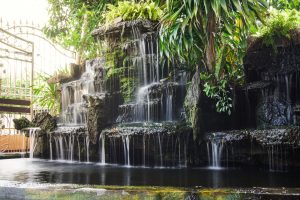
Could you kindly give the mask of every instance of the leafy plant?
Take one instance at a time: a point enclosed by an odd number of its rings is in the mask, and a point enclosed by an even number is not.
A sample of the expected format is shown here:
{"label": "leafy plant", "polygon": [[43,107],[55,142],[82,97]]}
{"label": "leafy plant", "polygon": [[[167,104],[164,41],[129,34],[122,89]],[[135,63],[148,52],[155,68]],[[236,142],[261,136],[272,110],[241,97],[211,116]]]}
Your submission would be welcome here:
{"label": "leafy plant", "polygon": [[271,0],[270,3],[274,8],[282,10],[287,9],[293,9],[300,10],[300,1],[298,0]]}
{"label": "leafy plant", "polygon": [[71,75],[70,67],[69,66],[65,66],[64,68],[59,69],[53,73],[56,75],[60,74],[63,75],[67,76]]}
{"label": "leafy plant", "polygon": [[61,97],[59,84],[55,83],[48,83],[47,80],[51,77],[48,75],[44,74],[40,74],[33,87],[33,92],[35,96],[34,103],[41,107],[42,108],[49,110],[51,114],[55,115],[59,114],[60,110],[60,99]]}
{"label": "leafy plant", "polygon": [[150,1],[152,0],[147,0],[145,1],[136,2],[134,1],[120,1],[116,4],[118,5],[108,4],[107,6],[107,10],[103,15],[104,20],[105,18],[105,23],[108,24],[113,22],[117,19],[119,18],[124,21],[127,21],[139,19],[146,19],[155,21],[159,20],[162,16],[163,12],[160,8],[160,7],[155,4],[157,3]]}
{"label": "leafy plant", "polygon": [[78,62],[82,62],[82,60],[96,57],[98,50],[98,45],[94,42],[94,38],[92,37],[91,32],[96,29],[99,23],[102,19],[102,12],[105,10],[106,4],[116,2],[113,0],[67,0],[48,0],[49,8],[49,20],[47,25],[43,29],[44,33],[51,39],[55,42],[60,44],[67,48],[72,48],[70,49],[75,50],[78,57]]}
{"label": "leafy plant", "polygon": [[242,59],[245,51],[246,44],[245,42],[249,27],[254,26],[257,20],[263,18],[267,5],[264,0],[248,0],[244,1],[238,0],[186,0],[182,1],[176,0],[166,0],[166,13],[162,21],[162,25],[160,31],[160,47],[163,54],[170,59],[179,58],[180,62],[187,63],[192,71],[198,66],[203,69],[202,73],[206,73],[200,78],[204,79],[204,91],[206,95],[217,101],[217,111],[230,113],[232,105],[231,91],[228,91],[229,88],[234,88],[236,84],[243,83]]}
{"label": "leafy plant", "polygon": [[125,102],[126,103],[127,103],[131,101],[134,94],[134,89],[135,89],[134,85],[135,79],[132,77],[124,77],[120,80],[121,86],[121,91],[123,98]]}
{"label": "leafy plant", "polygon": [[234,15],[235,23],[231,25],[232,34],[230,34],[225,31],[224,30],[220,36],[219,45],[217,52],[216,64],[213,73],[209,73],[205,72],[201,73],[201,79],[205,82],[203,86],[204,88],[203,90],[206,95],[207,96],[216,101],[216,108],[218,112],[225,112],[230,115],[233,106],[232,99],[232,89],[239,85],[242,85],[244,80],[243,65],[243,58],[245,54],[246,45],[246,39],[248,31],[244,26],[239,15]]}
{"label": "leafy plant", "polygon": [[21,130],[25,128],[32,127],[35,125],[25,117],[24,116],[18,119],[13,119],[15,129],[17,130]]}
{"label": "leafy plant", "polygon": [[208,71],[212,71],[215,66],[217,57],[216,53],[219,46],[221,33],[226,30],[230,35],[233,31],[232,24],[235,24],[235,16],[238,14],[244,26],[249,26],[255,23],[256,19],[262,19],[267,5],[264,0],[191,0],[166,0],[166,13],[162,21],[162,25],[160,31],[160,44],[162,52],[169,58],[179,57],[180,60],[193,65],[194,70],[196,65],[204,65]]}
{"label": "leafy plant", "polygon": [[212,74],[202,73],[201,75],[201,79],[205,81],[205,84],[203,85],[204,89],[203,90],[207,97],[211,98],[215,100],[216,100],[216,106],[217,112],[227,112],[230,116],[231,112],[232,104],[232,100],[230,96],[230,92],[228,90],[228,81],[225,79],[215,79],[215,78]]}
{"label": "leafy plant", "polygon": [[276,39],[281,38],[291,39],[291,31],[300,28],[300,12],[295,10],[284,10],[286,11],[273,9],[274,10],[270,10],[270,12],[269,16],[266,20],[266,22],[262,25],[260,27],[255,35],[257,37],[262,38],[264,43],[268,46],[274,46],[275,44]]}

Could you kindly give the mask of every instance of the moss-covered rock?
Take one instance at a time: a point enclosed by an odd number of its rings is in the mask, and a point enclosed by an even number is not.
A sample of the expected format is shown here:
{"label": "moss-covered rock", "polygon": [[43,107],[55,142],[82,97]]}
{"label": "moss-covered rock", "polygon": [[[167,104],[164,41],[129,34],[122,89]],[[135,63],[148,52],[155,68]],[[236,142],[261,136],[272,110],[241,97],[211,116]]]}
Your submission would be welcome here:
{"label": "moss-covered rock", "polygon": [[96,200],[168,200],[232,200],[255,199],[260,199],[264,200],[271,199],[285,199],[294,200],[299,199],[299,189],[273,188],[261,188],[239,189],[226,189],[184,188],[157,187],[143,186],[101,186],[79,185],[58,184],[48,185],[40,184],[35,188],[32,183],[30,187],[23,186],[19,188],[17,183],[15,186],[6,187],[0,186],[0,199],[17,199],[40,200],[52,199],[55,200],[79,200],[83,199]]}
{"label": "moss-covered rock", "polygon": [[57,122],[56,118],[50,115],[49,113],[45,112],[40,112],[42,113],[37,113],[32,121],[32,122],[35,127],[40,127],[42,131],[49,132],[49,131],[53,131],[57,126]]}
{"label": "moss-covered rock", "polygon": [[192,79],[191,85],[189,86],[185,100],[184,105],[188,123],[190,124],[193,129],[193,132],[194,138],[197,138],[199,133],[201,132],[200,130],[201,124],[200,126],[201,121],[200,118],[201,114],[200,103],[202,94],[201,85],[200,75],[200,71],[198,68]]}
{"label": "moss-covered rock", "polygon": [[112,118],[110,117],[112,108],[110,104],[111,99],[109,95],[104,93],[100,93],[102,94],[94,95],[86,95],[85,97],[88,103],[87,114],[87,125],[90,141],[94,144],[96,144],[97,140],[97,136],[101,133],[101,131],[105,128],[111,123],[110,119]]}
{"label": "moss-covered rock", "polygon": [[29,122],[31,121],[29,120],[25,117],[22,117],[18,119],[13,119],[14,124],[15,128],[15,129],[19,130],[23,130],[22,129],[34,126],[33,123]]}

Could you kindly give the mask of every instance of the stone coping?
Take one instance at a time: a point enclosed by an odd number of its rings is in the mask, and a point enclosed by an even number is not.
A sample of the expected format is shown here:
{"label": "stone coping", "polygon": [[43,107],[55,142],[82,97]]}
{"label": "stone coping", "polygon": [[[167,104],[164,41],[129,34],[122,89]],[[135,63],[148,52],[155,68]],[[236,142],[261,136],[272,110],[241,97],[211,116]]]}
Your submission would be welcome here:
{"label": "stone coping", "polygon": [[133,25],[134,26],[139,28],[138,29],[145,33],[146,32],[151,32],[156,31],[158,27],[158,23],[153,21],[147,20],[137,19],[139,20],[127,21],[123,21],[111,24],[108,26],[105,25],[98,28],[91,32],[94,37],[96,37],[118,33],[124,32],[127,30],[132,30]]}

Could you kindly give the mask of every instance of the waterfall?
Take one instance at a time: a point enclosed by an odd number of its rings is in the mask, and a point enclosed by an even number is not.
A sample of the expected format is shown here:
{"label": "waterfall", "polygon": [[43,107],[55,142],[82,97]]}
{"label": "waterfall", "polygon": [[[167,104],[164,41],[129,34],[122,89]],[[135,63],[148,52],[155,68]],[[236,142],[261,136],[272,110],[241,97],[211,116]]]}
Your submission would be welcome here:
{"label": "waterfall", "polygon": [[[27,152],[27,148],[25,144],[25,137],[26,139],[25,134],[22,134],[23,138],[22,136],[22,150],[26,152],[25,153]],[[24,158],[25,156],[25,154],[21,154],[21,157]]]}
{"label": "waterfall", "polygon": [[60,153],[59,149],[58,138],[56,137],[54,137],[55,145],[56,154],[56,158],[59,159],[60,157]]}
{"label": "waterfall", "polygon": [[134,26],[132,29],[133,41],[135,41],[136,49],[138,52],[138,56],[133,59],[133,68],[137,71],[137,75],[138,81],[137,86],[138,86],[135,100],[135,105],[133,109],[133,122],[154,121],[155,119],[155,113],[158,108],[158,102],[153,101],[150,88],[156,85],[159,85],[160,75],[159,67],[158,50],[158,43],[156,37],[153,33],[143,34],[140,32],[139,28]]}
{"label": "waterfall", "polygon": [[280,145],[269,145],[267,148],[268,155],[268,159],[269,171],[285,171],[286,169],[287,164],[286,153],[286,149],[282,149],[284,148]]}
{"label": "waterfall", "polygon": [[53,156],[52,147],[52,136],[50,132],[49,136],[49,140],[50,154],[50,160],[53,160]]}
{"label": "waterfall", "polygon": [[90,141],[89,136],[86,136],[85,140],[86,144],[86,161],[89,162],[89,147]]}
{"label": "waterfall", "polygon": [[206,144],[207,149],[208,161],[209,166],[211,166],[211,158],[210,149],[210,145],[208,141]]}
{"label": "waterfall", "polygon": [[127,136],[122,136],[123,147],[124,155],[125,165],[130,166],[130,139],[129,135],[125,135]]}
{"label": "waterfall", "polygon": [[[59,127],[72,127],[88,125],[88,130],[91,131],[91,120],[86,120],[90,116],[91,104],[93,107],[95,102],[92,97],[96,96],[101,92],[109,92],[111,99],[119,110],[119,115],[115,117],[115,111],[111,120],[118,118],[116,122],[132,124],[135,130],[134,124],[143,124],[140,126],[155,124],[166,120],[166,125],[179,119],[178,114],[183,107],[178,108],[177,95],[180,86],[185,84],[184,76],[177,74],[169,63],[160,63],[159,56],[159,45],[157,32],[153,29],[146,31],[139,26],[131,25],[132,29],[127,27],[125,31],[129,31],[120,41],[120,45],[108,49],[108,53],[115,48],[119,50],[123,48],[125,55],[120,57],[113,54],[114,64],[122,74],[118,78],[115,74],[111,77],[98,76],[98,73],[106,73],[111,60],[103,59],[102,65],[94,64],[95,60],[86,62],[86,70],[78,80],[62,84],[62,104],[61,123]],[[144,131],[141,139],[136,139],[134,135],[126,132],[113,139],[111,135],[101,134],[97,135],[99,144],[99,161],[101,164],[108,163],[123,163],[128,166],[134,165],[137,163],[144,166],[153,164],[159,166],[169,165],[171,158],[169,158],[167,153],[168,141],[169,136],[164,137],[165,131],[156,134],[155,131],[146,136],[143,136],[149,132]],[[90,158],[89,152],[90,140],[94,142],[94,137],[89,138],[86,134],[80,135],[81,139],[79,143],[78,134],[72,135],[62,131],[52,136],[54,158],[84,161],[86,156],[86,161],[89,162]],[[175,146],[175,152],[169,152],[174,158],[175,166],[183,164],[183,158],[186,163],[186,148],[178,139],[176,144],[170,143],[170,146]],[[110,35],[109,34],[104,37],[109,44]],[[157,129],[164,129],[163,125],[159,125]],[[108,87],[103,90],[101,83]],[[125,101],[127,104],[118,105]],[[151,157],[155,151],[155,158]],[[55,150],[59,151],[55,156]],[[175,81],[180,80],[180,84]],[[129,85],[124,86],[124,82]],[[125,91],[132,86],[129,91]],[[140,150],[138,153],[136,149]]]}
{"label": "waterfall", "polygon": [[[133,126],[125,126],[111,129],[106,130],[101,133],[106,135],[106,140],[109,139],[109,146],[107,142],[108,151],[106,151],[106,163],[123,163],[124,165],[131,166],[158,167],[178,167],[187,166],[189,158],[189,141],[192,140],[192,132],[185,132],[181,135],[174,132],[168,132],[159,124],[143,125],[145,126],[149,126],[148,128],[142,127],[144,126],[139,127],[129,124]],[[175,128],[177,126],[171,126]],[[191,139],[185,139],[190,137]]]}
{"label": "waterfall", "polygon": [[[145,86],[140,88],[139,89],[137,95],[137,105],[135,113],[135,121],[145,121],[146,119],[145,115],[146,116],[148,116],[148,113],[146,115],[145,112],[144,106],[146,101],[146,105],[149,106],[148,97],[147,99],[148,90],[149,86]],[[148,111],[148,109],[146,110]]]}
{"label": "waterfall", "polygon": [[180,141],[178,141],[178,164],[180,167],[181,163],[181,150]]}
{"label": "waterfall", "polygon": [[79,141],[79,137],[77,137],[78,151],[78,159],[80,163],[81,159],[81,155],[80,157],[81,153],[81,150]]}
{"label": "waterfall", "polygon": [[[210,163],[210,167],[214,169],[220,169],[221,167],[221,162],[223,150],[223,146],[224,146],[222,141],[210,140],[212,141],[209,141],[207,146],[208,150],[207,149],[208,155],[208,159]],[[210,147],[211,149],[208,148]]]}
{"label": "waterfall", "polygon": [[84,72],[79,80],[73,81],[62,85],[62,110],[61,117],[62,123],[72,125],[80,125],[85,124],[86,120],[86,111],[84,106],[85,102],[83,96],[87,94],[94,94],[95,92],[94,80],[95,72],[95,67],[92,62],[86,62],[86,71]]}
{"label": "waterfall", "polygon": [[129,147],[130,143],[130,139],[128,135],[127,134],[125,141],[126,141],[127,155],[127,165],[130,166],[130,145]]}
{"label": "waterfall", "polygon": [[74,150],[74,135],[69,134],[71,135],[69,136],[69,140],[68,144],[69,142],[68,149],[68,161],[69,159],[72,163],[73,159],[73,156],[74,152],[73,154]]}
{"label": "waterfall", "polygon": [[184,161],[184,167],[187,167],[188,162],[187,157],[187,145],[188,144],[184,143],[184,159],[185,163]]}
{"label": "waterfall", "polygon": [[160,165],[162,168],[163,164],[163,159],[162,148],[162,144],[160,135],[158,133],[158,140],[159,146],[160,160]]}
{"label": "waterfall", "polygon": [[64,158],[64,150],[63,137],[60,135],[58,138],[59,146],[60,154],[60,158],[58,159],[63,160],[64,160],[65,156]]}
{"label": "waterfall", "polygon": [[146,135],[144,133],[143,138],[143,164],[144,168],[146,165],[146,137],[145,139]]}
{"label": "waterfall", "polygon": [[173,119],[172,114],[173,116],[173,95],[171,94],[167,96],[166,109],[166,121],[172,121]]}
{"label": "waterfall", "polygon": [[34,151],[35,151],[37,145],[37,141],[36,141],[38,137],[37,132],[40,129],[38,128],[30,128],[29,133],[30,149],[30,159],[33,159],[34,155]]}
{"label": "waterfall", "polygon": [[100,155],[100,160],[101,164],[105,164],[105,134],[101,133],[99,139],[99,143],[100,147],[99,145]]}

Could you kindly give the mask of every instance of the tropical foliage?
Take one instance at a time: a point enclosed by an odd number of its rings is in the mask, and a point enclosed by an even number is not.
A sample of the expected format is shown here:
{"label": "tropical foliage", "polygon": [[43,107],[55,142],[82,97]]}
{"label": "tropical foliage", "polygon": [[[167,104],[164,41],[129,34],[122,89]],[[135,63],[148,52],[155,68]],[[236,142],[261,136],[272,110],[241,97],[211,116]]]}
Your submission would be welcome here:
{"label": "tropical foliage", "polygon": [[159,20],[162,16],[163,12],[160,8],[160,7],[156,5],[156,3],[149,0],[146,1],[135,2],[133,1],[120,1],[116,4],[118,5],[108,4],[107,6],[107,10],[103,15],[106,24],[109,24],[113,22],[117,19],[119,19],[123,21],[126,21],[138,19],[146,19],[155,21]]}
{"label": "tropical foliage", "polygon": [[60,92],[60,88],[59,84],[55,83],[48,83],[47,80],[52,76],[45,74],[40,74],[33,87],[33,92],[35,96],[34,103],[38,106],[44,109],[47,109],[51,114],[55,115],[59,114],[60,110],[60,99],[61,97]]}
{"label": "tropical foliage", "polygon": [[230,113],[230,109],[232,106],[229,89],[235,86],[229,85],[239,83],[242,76],[241,69],[245,46],[245,40],[249,27],[255,25],[256,19],[263,19],[264,12],[267,6],[264,0],[248,0],[244,1],[238,0],[186,0],[182,1],[170,0],[166,0],[166,14],[163,19],[160,35],[161,48],[164,55],[171,59],[175,58],[179,58],[181,62],[187,63],[192,70],[199,66],[203,73],[209,73],[201,77],[205,78],[204,92],[210,97],[217,101],[216,105],[218,111]]}
{"label": "tropical foliage", "polygon": [[300,10],[300,1],[298,0],[271,0],[270,4],[275,8],[278,9],[282,10],[285,9],[295,9]]}
{"label": "tropical foliage", "polygon": [[[263,15],[263,11],[266,7],[264,0],[249,0],[245,1],[237,0],[213,0],[209,1],[205,0],[186,0],[182,1],[170,0],[166,0],[166,14],[163,20],[161,31],[160,31],[162,50],[168,57],[172,57],[176,55],[184,61],[195,65],[204,64],[208,71],[212,71],[215,66],[217,57],[216,50],[219,46],[221,33],[226,32],[231,35],[234,30],[235,21],[239,18],[243,26],[248,26],[254,23],[256,19],[262,19]],[[202,58],[202,62],[199,63],[200,58]]]}
{"label": "tropical foliage", "polygon": [[[171,62],[179,63],[192,73],[198,68],[202,70],[201,77],[203,83],[203,90],[206,95],[216,101],[217,111],[230,113],[232,106],[232,93],[236,86],[243,83],[243,59],[246,47],[246,39],[250,32],[254,33],[257,29],[256,36],[262,37],[266,44],[272,45],[274,38],[279,37],[290,38],[290,31],[299,25],[299,11],[300,5],[299,0],[144,0],[140,1],[96,0],[48,0],[50,5],[50,17],[49,26],[45,27],[45,33],[54,40],[61,43],[67,47],[73,47],[83,59],[93,57],[99,52],[99,48],[93,40],[91,33],[99,24],[108,24],[118,21],[124,21],[138,19],[160,20],[160,46],[162,57],[166,57]],[[124,96],[130,97],[133,93],[132,84],[133,80],[128,79],[124,76],[121,83]],[[109,75],[124,73],[124,69],[120,67],[110,67],[108,71]],[[114,59],[110,59],[114,66]],[[268,8],[272,10],[269,14]],[[260,24],[259,29],[255,27]]]}
{"label": "tropical foliage", "polygon": [[48,25],[43,29],[46,35],[50,38],[55,42],[62,44],[65,48],[70,48],[76,51],[78,58],[77,62],[81,62],[83,60],[87,58],[91,58],[96,56],[98,50],[91,33],[98,25],[98,24],[102,19],[102,13],[105,8],[107,3],[114,3],[114,0],[48,0],[49,6],[49,18]]}
{"label": "tropical foliage", "polygon": [[291,39],[291,35],[293,30],[300,28],[300,12],[295,10],[280,10],[272,9],[269,16],[266,20],[266,23],[260,26],[259,30],[255,35],[260,38],[263,38],[263,42],[267,45],[270,46],[274,46],[274,44],[278,38],[282,38]]}

